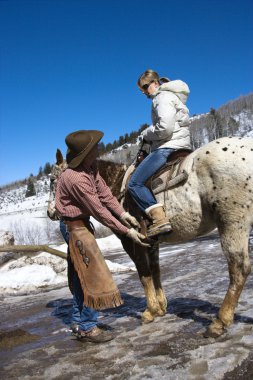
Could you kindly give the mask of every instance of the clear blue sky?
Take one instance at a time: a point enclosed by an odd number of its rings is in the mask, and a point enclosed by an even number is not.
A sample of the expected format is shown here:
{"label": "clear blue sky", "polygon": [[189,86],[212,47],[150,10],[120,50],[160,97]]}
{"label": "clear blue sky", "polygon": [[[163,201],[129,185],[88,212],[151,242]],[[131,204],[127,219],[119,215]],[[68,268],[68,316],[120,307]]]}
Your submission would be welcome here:
{"label": "clear blue sky", "polygon": [[167,76],[171,79],[181,79],[187,82],[191,91],[188,103],[191,115],[208,112],[211,107],[217,108],[231,100],[253,91],[253,0],[155,0],[0,0],[0,44],[1,52],[0,117],[0,186],[37,173],[40,166],[54,162],[56,147],[66,152],[64,139],[67,134],[79,129],[101,129],[105,134],[104,143],[112,142],[120,136],[137,129],[146,122],[150,122],[150,102],[137,89],[136,82],[139,75],[148,68],[154,69],[162,76]]}

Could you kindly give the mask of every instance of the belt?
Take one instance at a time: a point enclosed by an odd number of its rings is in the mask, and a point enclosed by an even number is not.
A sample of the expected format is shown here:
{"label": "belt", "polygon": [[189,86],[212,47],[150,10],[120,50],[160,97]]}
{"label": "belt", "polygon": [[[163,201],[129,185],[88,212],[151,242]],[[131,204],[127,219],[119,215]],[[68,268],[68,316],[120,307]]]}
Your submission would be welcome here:
{"label": "belt", "polygon": [[77,228],[83,227],[89,225],[89,218],[85,219],[76,219],[74,220],[64,219],[64,222],[68,227],[69,232]]}

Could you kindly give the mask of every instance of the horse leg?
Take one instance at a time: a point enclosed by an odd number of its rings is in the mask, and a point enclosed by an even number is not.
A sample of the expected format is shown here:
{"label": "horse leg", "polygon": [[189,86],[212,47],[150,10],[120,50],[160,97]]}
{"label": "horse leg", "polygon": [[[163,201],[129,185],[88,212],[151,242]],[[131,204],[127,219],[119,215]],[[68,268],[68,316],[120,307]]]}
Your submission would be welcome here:
{"label": "horse leg", "polygon": [[147,306],[145,310],[142,315],[142,323],[149,323],[153,321],[160,310],[160,306],[157,298],[150,267],[149,252],[150,248],[143,247],[135,244],[128,238],[124,236],[120,238],[124,249],[133,261],[136,267],[141,282],[143,286],[147,302]]}
{"label": "horse leg", "polygon": [[155,317],[159,315],[161,308],[160,310],[160,305],[158,301],[157,296],[154,285],[152,276],[151,275],[149,276],[140,276],[140,279],[143,286],[146,297],[147,302],[147,306],[145,310],[142,315],[142,323],[146,324],[154,321]]}
{"label": "horse leg", "polygon": [[149,249],[150,265],[154,287],[155,289],[157,300],[159,304],[160,308],[157,313],[158,316],[163,316],[166,314],[167,308],[167,300],[164,291],[162,287],[160,274],[159,255],[159,244],[155,244]]}
{"label": "horse leg", "polygon": [[246,231],[240,230],[239,231],[235,224],[233,227],[227,228],[223,231],[220,231],[221,243],[222,248],[227,258],[230,281],[229,286],[221,307],[218,313],[218,317],[212,323],[207,330],[206,336],[218,337],[223,334],[225,330],[225,327],[229,326],[233,321],[235,309],[237,305],[239,298],[247,278],[247,277],[251,271],[248,249],[248,243],[249,233]]}

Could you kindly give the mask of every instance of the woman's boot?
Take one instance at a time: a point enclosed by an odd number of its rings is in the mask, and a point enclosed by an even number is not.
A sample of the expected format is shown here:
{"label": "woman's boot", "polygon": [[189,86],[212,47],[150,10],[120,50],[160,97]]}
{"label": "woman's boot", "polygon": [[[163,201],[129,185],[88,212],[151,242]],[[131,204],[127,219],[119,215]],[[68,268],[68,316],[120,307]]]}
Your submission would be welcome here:
{"label": "woman's boot", "polygon": [[145,212],[151,220],[152,224],[148,227],[147,232],[147,236],[151,238],[152,237],[162,234],[170,232],[172,230],[171,225],[167,217],[166,216],[164,206],[161,204],[155,204],[146,209]]}

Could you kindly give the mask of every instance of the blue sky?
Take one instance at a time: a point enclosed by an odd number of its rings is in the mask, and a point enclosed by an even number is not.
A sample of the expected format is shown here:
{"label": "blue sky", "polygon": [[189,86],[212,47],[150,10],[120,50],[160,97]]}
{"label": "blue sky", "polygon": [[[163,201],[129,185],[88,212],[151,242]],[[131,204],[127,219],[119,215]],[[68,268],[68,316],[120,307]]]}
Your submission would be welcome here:
{"label": "blue sky", "polygon": [[65,154],[66,150],[64,139],[67,134],[79,129],[101,129],[104,133],[103,143],[112,142],[120,136],[138,129],[142,124],[150,122],[150,101],[145,98],[136,87],[136,82],[140,74],[148,68],[154,69],[162,76],[167,76],[171,79],[181,79],[188,83],[191,93],[187,104],[192,115],[206,112],[240,96],[253,92],[253,0],[189,0],[173,1],[127,0],[0,0],[0,73],[1,77],[0,94],[0,186],[36,173],[47,162],[53,163],[56,149],[60,148]]}

